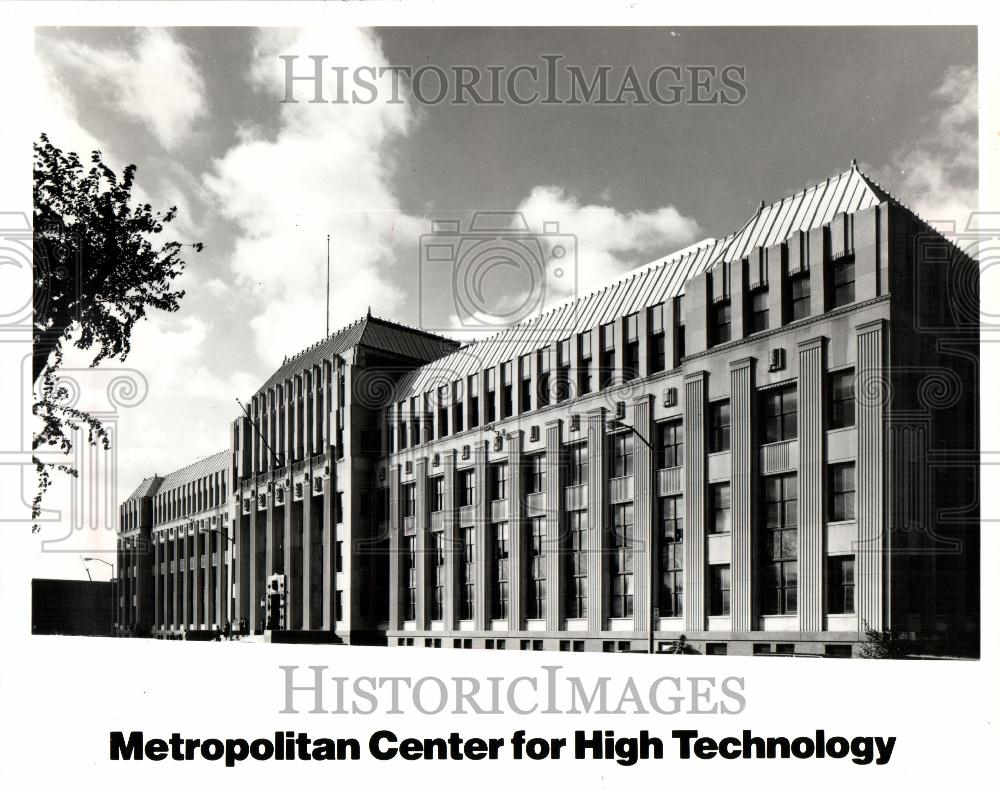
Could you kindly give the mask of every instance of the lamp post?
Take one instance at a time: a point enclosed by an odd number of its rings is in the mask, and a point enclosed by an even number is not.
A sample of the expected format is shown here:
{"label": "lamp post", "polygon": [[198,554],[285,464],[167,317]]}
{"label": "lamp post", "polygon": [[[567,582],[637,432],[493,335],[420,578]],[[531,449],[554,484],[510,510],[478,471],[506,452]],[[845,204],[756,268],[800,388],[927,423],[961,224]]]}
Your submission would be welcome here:
{"label": "lamp post", "polygon": [[[114,564],[101,558],[95,557],[82,557],[84,563],[93,561],[100,562],[110,567],[111,571],[111,576],[110,581],[112,585],[112,619],[113,629],[116,622],[118,591],[117,580],[115,576]],[[88,568],[88,578],[90,577]]]}
{"label": "lamp post", "polygon": [[[654,527],[651,520],[649,539],[647,548],[648,594],[648,633],[647,652],[651,654],[655,653],[654,647],[655,637],[654,639],[656,617],[654,608],[656,587],[654,579],[655,569],[655,554]],[[653,447],[646,437],[641,434],[635,427],[627,424],[620,417],[609,422],[609,427],[613,430],[625,430],[637,438],[649,449],[652,457],[654,451]]]}

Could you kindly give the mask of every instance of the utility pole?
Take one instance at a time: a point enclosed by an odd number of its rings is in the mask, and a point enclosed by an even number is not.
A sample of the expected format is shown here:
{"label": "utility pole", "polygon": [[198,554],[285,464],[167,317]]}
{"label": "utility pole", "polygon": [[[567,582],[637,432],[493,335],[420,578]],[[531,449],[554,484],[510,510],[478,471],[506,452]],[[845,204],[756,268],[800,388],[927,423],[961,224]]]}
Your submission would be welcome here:
{"label": "utility pole", "polygon": [[[647,652],[651,654],[655,653],[656,603],[655,593],[657,586],[654,579],[655,569],[655,542],[654,538],[655,526],[651,525],[649,540],[647,548],[648,596],[648,629]],[[609,427],[613,430],[623,430],[627,431],[640,440],[650,451],[655,460],[655,451],[648,439],[632,426],[627,424],[619,417],[609,422]]]}

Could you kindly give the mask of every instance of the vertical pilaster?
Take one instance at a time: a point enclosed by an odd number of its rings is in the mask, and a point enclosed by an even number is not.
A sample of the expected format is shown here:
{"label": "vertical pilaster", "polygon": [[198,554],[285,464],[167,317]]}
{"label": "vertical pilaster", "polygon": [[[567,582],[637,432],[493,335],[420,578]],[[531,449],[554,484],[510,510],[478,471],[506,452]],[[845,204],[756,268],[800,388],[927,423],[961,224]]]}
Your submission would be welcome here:
{"label": "vertical pilaster", "polygon": [[755,453],[752,438],[755,361],[753,357],[730,362],[731,472],[731,497],[732,517],[731,540],[731,627],[733,631],[745,632],[753,629],[753,533]]}
{"label": "vertical pilaster", "polygon": [[561,500],[564,470],[561,436],[562,423],[559,419],[546,422],[546,488],[545,492],[546,536],[545,552],[546,556],[546,629],[550,631],[561,630],[563,623],[563,568],[562,549],[564,544]]}
{"label": "vertical pilaster", "polygon": [[475,556],[476,574],[475,629],[482,630],[487,628],[491,618],[490,605],[492,590],[492,570],[489,562],[492,552],[492,542],[491,527],[488,511],[489,506],[487,472],[488,440],[484,440],[475,445],[475,544],[474,548]]}
{"label": "vertical pilaster", "polygon": [[463,561],[458,540],[458,510],[456,460],[455,450],[444,452],[442,457],[444,486],[443,520],[444,524],[445,564],[444,601],[443,605],[444,627],[447,631],[456,629],[458,624],[459,600],[460,593],[458,589],[459,573],[458,564]]}
{"label": "vertical pilaster", "polygon": [[798,475],[799,509],[798,573],[799,587],[798,602],[800,630],[810,632],[823,630],[824,483],[824,396],[825,338],[818,337],[799,343],[799,463]]}
{"label": "vertical pilaster", "polygon": [[242,584],[246,585],[247,592],[246,601],[246,611],[242,614],[247,620],[249,630],[251,634],[255,633],[257,621],[260,616],[259,598],[262,592],[258,587],[257,556],[260,549],[257,542],[259,513],[257,495],[258,491],[255,487],[251,492],[251,503],[248,524],[248,535],[244,540],[247,550],[247,557],[241,564],[241,572],[245,569],[245,580]]}
{"label": "vertical pilaster", "polygon": [[858,448],[856,480],[858,540],[856,554],[856,590],[859,621],[867,621],[871,629],[882,629],[884,622],[885,529],[884,512],[884,472],[886,468],[883,430],[888,392],[884,345],[885,341],[884,321],[878,320],[857,328],[857,369],[855,389],[856,395]]}
{"label": "vertical pilaster", "polygon": [[589,462],[588,499],[589,550],[587,558],[588,578],[588,630],[599,631],[604,628],[604,614],[607,610],[608,587],[603,579],[606,566],[606,533],[609,528],[606,512],[605,488],[607,479],[605,472],[605,413],[603,407],[587,412],[587,427]]}
{"label": "vertical pilaster", "polygon": [[199,629],[204,619],[203,604],[203,582],[201,573],[202,553],[204,533],[201,528],[202,519],[195,521],[193,540],[193,555],[192,594],[192,624],[194,629]]}
{"label": "vertical pilaster", "polygon": [[390,555],[389,559],[390,573],[390,580],[389,625],[391,630],[400,630],[402,626],[402,611],[401,602],[404,583],[401,573],[402,527],[400,515],[399,493],[400,487],[400,467],[397,463],[389,467],[389,533]]}
{"label": "vertical pilaster", "polygon": [[180,606],[177,619],[178,627],[185,627],[188,622],[188,580],[189,576],[188,565],[188,540],[187,533],[188,529],[186,523],[178,528],[180,556],[178,560],[179,574],[178,580],[180,589],[179,602]]}
{"label": "vertical pilaster", "polygon": [[636,631],[645,631],[650,628],[651,620],[650,600],[656,578],[654,568],[655,554],[655,541],[653,517],[653,462],[651,445],[653,441],[652,407],[653,395],[645,395],[633,400],[633,424],[636,436],[634,443],[634,534],[633,563],[634,595],[634,627]]}
{"label": "vertical pilaster", "polygon": [[161,603],[162,599],[161,584],[161,572],[162,552],[161,544],[157,539],[155,535],[151,533],[151,538],[153,545],[154,562],[153,569],[154,605],[152,623],[153,628],[158,627],[162,622],[162,616]]}
{"label": "vertical pilaster", "polygon": [[[285,576],[285,629],[293,629],[294,615],[300,605],[295,594],[295,586],[294,547],[295,531],[293,523],[295,504],[291,480],[290,466],[285,467],[289,482],[285,490],[285,499],[283,509],[283,543],[282,572]],[[289,454],[286,459],[292,459]]]}
{"label": "vertical pilaster", "polygon": [[428,610],[430,577],[429,568],[430,563],[427,486],[428,486],[427,471],[428,462],[426,457],[417,460],[415,466],[416,488],[415,532],[416,540],[416,587],[415,618],[417,630],[428,629]]}
{"label": "vertical pilaster", "polygon": [[523,529],[522,460],[523,431],[518,430],[510,433],[506,441],[508,456],[508,518],[509,540],[509,595],[508,628],[512,631],[521,630],[524,626],[525,600],[525,578],[527,571],[524,560],[526,549],[525,545],[526,537]]}
{"label": "vertical pilaster", "polygon": [[306,466],[309,471],[309,480],[303,483],[302,518],[300,534],[302,543],[301,566],[297,571],[301,576],[302,583],[301,619],[302,629],[307,630],[314,628],[312,616],[313,586],[320,581],[313,579],[312,568],[313,527],[312,506],[313,496],[312,492],[313,482],[313,472],[310,464]]}
{"label": "vertical pilaster", "polygon": [[706,627],[705,614],[705,492],[706,488],[705,417],[705,405],[707,374],[703,371],[685,376],[684,412],[685,476],[685,528],[684,545],[685,589],[685,627],[689,630],[702,630]]}

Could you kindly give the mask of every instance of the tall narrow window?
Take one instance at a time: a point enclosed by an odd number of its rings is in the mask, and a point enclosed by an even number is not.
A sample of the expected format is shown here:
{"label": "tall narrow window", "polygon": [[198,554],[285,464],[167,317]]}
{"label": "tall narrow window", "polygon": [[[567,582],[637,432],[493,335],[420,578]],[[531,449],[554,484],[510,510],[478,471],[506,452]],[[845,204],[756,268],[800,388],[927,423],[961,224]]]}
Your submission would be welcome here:
{"label": "tall narrow window", "polygon": [[811,299],[810,278],[808,271],[804,271],[791,276],[789,281],[788,313],[790,322],[808,317],[810,313],[810,303]]}
{"label": "tall narrow window", "polygon": [[650,373],[655,373],[665,370],[667,366],[666,353],[666,344],[664,318],[664,303],[649,308],[648,320],[649,332],[648,363]]}
{"label": "tall narrow window", "polygon": [[761,532],[762,591],[763,595],[762,614],[792,614],[797,610],[798,495],[796,474],[789,474],[764,478],[764,528]]}
{"label": "tall narrow window", "polygon": [[833,465],[829,466],[829,493],[828,522],[847,521],[855,519],[855,497],[856,493],[855,474],[855,465],[851,463]]}
{"label": "tall narrow window", "polygon": [[587,331],[578,336],[579,344],[578,367],[578,391],[581,396],[591,392],[593,388],[592,374],[593,360],[593,350],[592,331]]}
{"label": "tall narrow window", "polygon": [[613,385],[615,380],[615,368],[616,364],[615,357],[614,324],[607,324],[600,327],[600,375],[599,388],[604,389]]}
{"label": "tall narrow window", "polygon": [[753,290],[750,295],[750,313],[748,325],[748,330],[750,334],[764,331],[768,329],[769,325],[769,315],[768,292],[767,286],[762,286]]}
{"label": "tall narrow window", "polygon": [[571,379],[571,347],[572,339],[564,339],[558,343],[557,381],[555,391],[555,397],[557,402],[563,401],[571,397],[573,394],[570,383]]}
{"label": "tall narrow window", "polygon": [[439,531],[432,533],[432,546],[434,566],[434,593],[431,616],[431,620],[442,620],[444,607],[445,562],[444,539],[444,533]]}
{"label": "tall narrow window", "polygon": [[460,532],[461,538],[461,544],[462,560],[460,568],[460,619],[465,620],[474,620],[475,588],[475,558],[474,527],[463,527]]}
{"label": "tall narrow window", "polygon": [[479,376],[475,374],[467,378],[468,397],[467,401],[468,409],[468,425],[471,430],[479,426],[479,409],[480,405],[479,392]]}
{"label": "tall narrow window", "polygon": [[726,400],[709,403],[709,453],[716,453],[730,450],[730,402]]}
{"label": "tall narrow window", "polygon": [[463,403],[462,386],[462,381],[457,381],[452,383],[451,388],[452,394],[451,413],[452,431],[456,434],[464,431],[464,412],[465,408]]}
{"label": "tall narrow window", "polygon": [[508,618],[509,594],[509,523],[505,522],[492,524],[493,550],[493,579],[492,618],[497,619],[504,619]]}
{"label": "tall narrow window", "polygon": [[789,440],[797,437],[797,391],[795,385],[767,390],[761,393],[762,411],[764,423],[764,432],[763,443],[770,443]]}
{"label": "tall narrow window", "polygon": [[506,463],[490,465],[490,472],[491,476],[490,485],[490,500],[506,500],[508,491],[508,467]]}
{"label": "tall narrow window", "polygon": [[683,296],[678,296],[675,301],[675,350],[677,362],[683,359],[686,354],[685,337],[685,309]]}
{"label": "tall narrow window", "polygon": [[836,429],[854,426],[855,422],[854,370],[850,369],[831,373],[829,391],[829,425],[830,429]]}
{"label": "tall narrow window", "polygon": [[717,345],[731,341],[731,305],[729,300],[725,299],[711,305],[710,311],[711,319],[711,339],[712,345]]}
{"label": "tall narrow window", "polygon": [[611,615],[615,618],[626,618],[633,616],[634,594],[633,557],[634,537],[633,533],[634,525],[633,504],[627,503],[613,506],[612,519],[612,550],[611,563],[612,599]]}
{"label": "tall narrow window", "polygon": [[831,556],[827,558],[827,592],[826,597],[828,614],[850,614],[855,612],[855,559],[853,555],[845,556]]}
{"label": "tall narrow window", "polygon": [[623,477],[633,475],[634,471],[633,461],[634,445],[634,440],[632,432],[615,434],[612,439],[612,477]]}
{"label": "tall narrow window", "polygon": [[661,583],[659,599],[660,616],[665,617],[677,617],[683,615],[683,528],[684,522],[683,499],[680,495],[661,499],[661,530],[660,537]]}
{"label": "tall narrow window", "polygon": [[494,366],[486,371],[485,396],[486,400],[485,405],[485,418],[486,423],[493,423],[496,419],[496,374],[497,370]]}
{"label": "tall narrow window", "polygon": [[731,488],[729,483],[716,483],[709,486],[710,518],[710,532],[714,534],[731,532]]}
{"label": "tall narrow window", "polygon": [[460,470],[458,474],[459,502],[461,507],[475,505],[475,492],[476,482],[474,469]]}
{"label": "tall narrow window", "polygon": [[407,587],[407,594],[404,609],[404,620],[411,621],[415,620],[416,608],[416,593],[417,583],[416,560],[416,536],[405,536],[406,563]]}
{"label": "tall narrow window", "polygon": [[584,510],[568,512],[567,554],[565,566],[567,582],[566,589],[566,617],[571,618],[583,618],[587,616],[588,594],[587,562],[588,542],[588,512]]}
{"label": "tall narrow window", "polygon": [[663,422],[658,425],[659,447],[658,459],[660,468],[668,468],[682,466],[684,462],[683,445],[683,433],[681,420]]}
{"label": "tall narrow window", "polygon": [[855,301],[855,260],[853,254],[847,254],[833,261],[829,267],[831,291],[830,304],[831,309],[850,304]]}
{"label": "tall narrow window", "polygon": [[627,382],[638,377],[640,368],[639,347],[638,314],[632,314],[624,318],[625,342],[623,365],[624,378]]}
{"label": "tall narrow window", "polygon": [[538,379],[536,391],[537,393],[537,408],[542,408],[546,406],[550,403],[550,366],[553,349],[551,346],[543,349],[538,353],[537,359]]}
{"label": "tall narrow window", "polygon": [[545,491],[546,479],[545,454],[534,454],[526,458],[526,467],[525,471],[526,493],[540,493]]}
{"label": "tall narrow window", "polygon": [[523,355],[520,359],[520,412],[523,413],[532,410],[532,381],[531,374],[530,355]]}
{"label": "tall narrow window", "polygon": [[533,619],[544,619],[546,615],[545,605],[546,599],[546,560],[545,553],[546,531],[546,520],[544,516],[534,517],[530,520],[531,534],[531,540],[529,560],[529,583],[527,617]]}
{"label": "tall narrow window", "polygon": [[447,437],[449,432],[449,392],[450,388],[447,384],[438,388],[437,393],[437,438]]}
{"label": "tall narrow window", "polygon": [[513,361],[509,361],[501,365],[501,411],[500,416],[502,420],[509,417],[513,414]]}
{"label": "tall narrow window", "polygon": [[403,507],[403,517],[414,517],[416,514],[416,483],[403,484],[403,495],[402,499]]}
{"label": "tall narrow window", "polygon": [[589,455],[587,442],[580,442],[570,446],[569,451],[569,471],[567,485],[572,486],[582,485],[588,483],[588,457]]}
{"label": "tall narrow window", "polygon": [[444,476],[438,476],[430,479],[430,490],[431,512],[439,512],[444,510]]}
{"label": "tall narrow window", "polygon": [[709,616],[722,616],[729,615],[731,610],[730,594],[731,595],[730,564],[710,565],[710,589]]}

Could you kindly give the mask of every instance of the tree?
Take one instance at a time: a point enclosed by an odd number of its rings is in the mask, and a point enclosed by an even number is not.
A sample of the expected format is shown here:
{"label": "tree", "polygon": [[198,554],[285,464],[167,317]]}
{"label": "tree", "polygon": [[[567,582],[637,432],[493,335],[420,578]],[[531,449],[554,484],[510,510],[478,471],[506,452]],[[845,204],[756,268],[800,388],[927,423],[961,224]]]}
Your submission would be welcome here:
{"label": "tree", "polygon": [[902,647],[895,633],[889,628],[877,630],[870,626],[867,620],[863,620],[862,625],[865,636],[865,640],[860,647],[859,656],[863,658],[874,659],[892,659],[899,658],[903,652]]}
{"label": "tree", "polygon": [[[157,245],[155,238],[176,216],[176,206],[162,213],[132,199],[137,167],[129,164],[119,176],[103,162],[100,151],[93,151],[88,169],[74,152],[62,152],[43,133],[34,145],[33,184],[34,220],[33,282],[35,297],[33,348],[34,413],[42,425],[33,440],[33,451],[50,447],[67,455],[72,449],[72,435],[79,427],[87,431],[88,442],[110,448],[109,434],[99,420],[66,404],[67,392],[58,379],[66,343],[94,353],[92,368],[107,359],[127,359],[132,329],[151,310],[176,311],[185,293],[172,287],[186,265],[179,255],[185,245],[200,253],[202,243],[186,245],[174,240]],[[40,483],[33,502],[33,518],[39,518],[43,495],[51,483],[52,468],[75,476],[78,472],[69,464],[42,462],[36,454],[33,458]]]}

